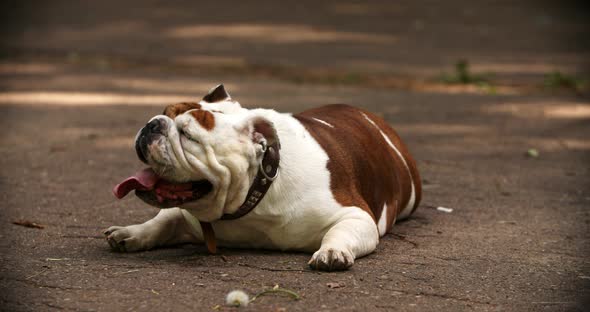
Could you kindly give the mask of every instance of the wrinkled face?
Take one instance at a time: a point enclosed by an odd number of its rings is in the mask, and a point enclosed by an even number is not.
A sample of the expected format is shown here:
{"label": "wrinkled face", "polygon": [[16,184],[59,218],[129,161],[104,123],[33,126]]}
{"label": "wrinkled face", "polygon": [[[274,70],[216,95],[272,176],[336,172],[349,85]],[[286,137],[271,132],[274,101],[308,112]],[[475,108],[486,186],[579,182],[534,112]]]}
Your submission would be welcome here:
{"label": "wrinkled face", "polygon": [[224,89],[215,99],[215,92],[220,93],[221,84],[198,103],[182,103],[168,106],[162,115],[155,116],[139,132],[136,138],[135,146],[139,158],[153,169],[155,183],[153,187],[136,189],[136,194],[147,203],[161,208],[178,207],[188,210],[201,221],[211,221],[219,219],[224,213],[232,213],[241,205],[254,178],[258,169],[258,163],[262,155],[262,146],[273,133],[260,133],[256,131],[257,124],[263,123],[273,125],[266,120],[252,116],[248,110],[241,108],[240,104],[230,99]]}

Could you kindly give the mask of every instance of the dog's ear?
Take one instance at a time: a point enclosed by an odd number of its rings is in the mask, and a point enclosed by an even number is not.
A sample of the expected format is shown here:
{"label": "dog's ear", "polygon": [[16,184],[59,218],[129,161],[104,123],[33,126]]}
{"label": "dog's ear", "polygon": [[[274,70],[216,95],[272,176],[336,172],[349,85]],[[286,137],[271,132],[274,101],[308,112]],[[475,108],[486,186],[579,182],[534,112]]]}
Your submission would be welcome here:
{"label": "dog's ear", "polygon": [[209,103],[213,103],[231,99],[229,94],[228,93],[225,89],[223,84],[220,84],[215,87],[209,90],[209,91],[203,98],[203,100]]}
{"label": "dog's ear", "polygon": [[269,146],[280,142],[273,122],[263,117],[256,116],[248,118],[239,128],[239,131],[245,134],[251,139],[253,143]]}

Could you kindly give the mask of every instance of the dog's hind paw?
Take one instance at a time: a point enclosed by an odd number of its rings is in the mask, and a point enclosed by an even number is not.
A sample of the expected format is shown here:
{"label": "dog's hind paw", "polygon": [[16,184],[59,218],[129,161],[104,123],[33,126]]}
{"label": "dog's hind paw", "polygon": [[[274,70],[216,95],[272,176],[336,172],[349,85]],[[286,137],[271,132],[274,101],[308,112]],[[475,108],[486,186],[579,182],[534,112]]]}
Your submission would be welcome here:
{"label": "dog's hind paw", "polygon": [[330,271],[345,270],[349,268],[353,265],[354,261],[354,257],[349,251],[345,250],[341,250],[334,248],[321,248],[314,253],[311,259],[308,263],[312,269],[320,270],[325,271]]}

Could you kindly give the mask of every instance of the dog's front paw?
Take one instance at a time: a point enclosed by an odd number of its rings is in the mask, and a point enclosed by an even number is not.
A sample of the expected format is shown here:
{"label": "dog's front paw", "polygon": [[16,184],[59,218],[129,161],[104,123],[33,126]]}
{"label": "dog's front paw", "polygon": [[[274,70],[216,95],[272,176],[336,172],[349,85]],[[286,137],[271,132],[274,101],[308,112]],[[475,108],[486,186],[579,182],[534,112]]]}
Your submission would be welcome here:
{"label": "dog's front paw", "polygon": [[132,226],[124,227],[116,226],[112,226],[103,232],[105,237],[111,248],[115,251],[126,252],[130,252],[143,250],[148,249],[132,228]]}
{"label": "dog's front paw", "polygon": [[354,261],[354,257],[351,252],[347,250],[343,250],[335,248],[325,248],[323,247],[316,251],[313,255],[311,259],[308,263],[310,267],[317,270],[328,271],[345,270],[349,268],[353,265]]}

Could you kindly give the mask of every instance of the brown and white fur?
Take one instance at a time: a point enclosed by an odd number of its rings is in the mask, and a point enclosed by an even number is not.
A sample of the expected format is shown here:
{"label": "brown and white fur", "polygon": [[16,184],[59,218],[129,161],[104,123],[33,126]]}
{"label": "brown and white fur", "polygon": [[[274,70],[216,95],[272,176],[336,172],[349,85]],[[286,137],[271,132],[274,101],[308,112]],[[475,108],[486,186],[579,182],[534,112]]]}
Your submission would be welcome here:
{"label": "brown and white fur", "polygon": [[[164,114],[156,116],[167,124],[167,135],[149,146],[150,156],[146,161],[157,173],[172,181],[187,181],[206,178],[213,184],[213,191],[204,198],[177,208],[163,209],[152,219],[144,223],[125,227],[114,226],[105,231],[109,243],[114,249],[122,251],[139,251],[172,244],[204,242],[198,220],[211,222],[219,245],[228,247],[257,248],[314,252],[308,264],[313,268],[323,270],[348,269],[356,259],[374,251],[381,237],[390,231],[395,222],[411,215],[418,205],[421,197],[421,183],[414,159],[393,129],[382,119],[364,110],[345,105],[331,105],[309,110],[296,115],[280,113],[269,109],[246,109],[230,98],[221,85],[211,90],[200,103],[184,103],[168,106]],[[217,220],[225,213],[232,213],[241,205],[258,169],[257,165],[260,158],[260,143],[265,140],[280,140],[281,149],[280,174],[258,206],[248,214],[236,220]]]}

